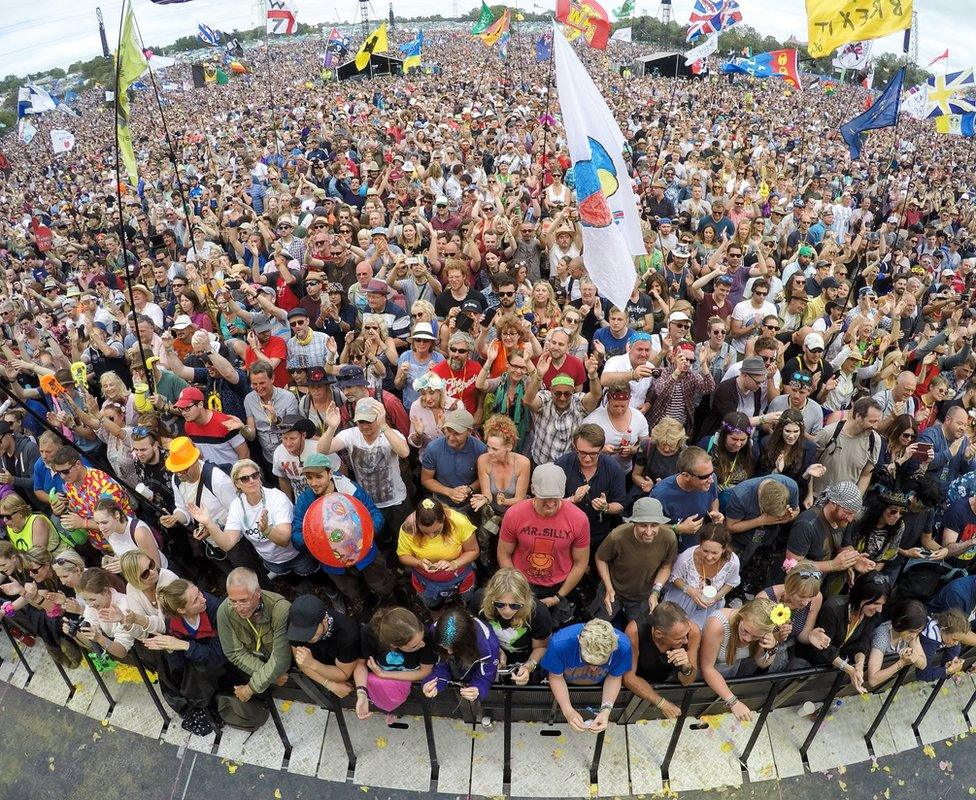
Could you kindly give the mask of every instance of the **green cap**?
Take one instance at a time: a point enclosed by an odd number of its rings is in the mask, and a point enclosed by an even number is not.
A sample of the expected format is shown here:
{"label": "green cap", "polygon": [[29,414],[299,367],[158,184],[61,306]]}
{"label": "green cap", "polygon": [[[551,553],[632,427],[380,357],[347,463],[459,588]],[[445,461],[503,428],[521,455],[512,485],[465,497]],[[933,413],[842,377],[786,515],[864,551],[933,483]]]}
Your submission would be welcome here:
{"label": "green cap", "polygon": [[552,380],[550,384],[551,387],[560,386],[570,386],[575,388],[575,381],[571,376],[564,374],[557,374]]}
{"label": "green cap", "polygon": [[316,452],[307,457],[303,465],[303,472],[317,472],[325,470],[335,471],[335,466],[332,456]]}
{"label": "green cap", "polygon": [[804,245],[799,248],[798,254],[804,256],[813,257],[815,254],[815,249],[807,245]]}

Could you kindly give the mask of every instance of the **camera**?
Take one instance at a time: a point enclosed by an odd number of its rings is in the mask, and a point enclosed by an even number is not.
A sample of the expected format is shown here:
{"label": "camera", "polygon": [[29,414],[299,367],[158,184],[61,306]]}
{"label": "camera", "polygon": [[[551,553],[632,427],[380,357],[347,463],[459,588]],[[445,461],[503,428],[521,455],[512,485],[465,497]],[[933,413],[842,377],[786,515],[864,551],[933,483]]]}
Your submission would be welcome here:
{"label": "camera", "polygon": [[65,622],[66,630],[67,635],[73,637],[77,635],[81,627],[86,624],[85,620],[81,618],[68,620]]}

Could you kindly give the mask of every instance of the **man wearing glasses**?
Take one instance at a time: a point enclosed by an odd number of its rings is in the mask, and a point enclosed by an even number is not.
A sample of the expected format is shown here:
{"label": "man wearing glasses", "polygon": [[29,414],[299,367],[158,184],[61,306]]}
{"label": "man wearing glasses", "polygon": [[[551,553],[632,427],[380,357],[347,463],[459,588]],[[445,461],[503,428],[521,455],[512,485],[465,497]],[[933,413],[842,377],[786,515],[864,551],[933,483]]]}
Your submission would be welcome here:
{"label": "man wearing glasses", "polygon": [[759,278],[753,283],[751,297],[736,304],[731,315],[731,333],[733,337],[733,346],[740,355],[746,354],[748,340],[760,334],[762,321],[767,316],[777,316],[777,310],[774,304],[769,301],[770,288],[769,284],[765,279]]}
{"label": "man wearing glasses", "polygon": [[775,397],[769,404],[767,409],[771,412],[780,412],[790,409],[800,412],[804,420],[805,437],[812,441],[823,427],[824,410],[815,400],[811,399],[813,377],[809,372],[797,371],[790,375],[789,379],[785,386],[785,393]]}
{"label": "man wearing glasses", "polygon": [[724,523],[724,516],[720,513],[714,467],[710,455],[702,448],[691,446],[682,450],[677,462],[677,474],[665,478],[657,483],[648,495],[660,502],[664,516],[671,520],[679,520],[671,526],[677,538],[679,552],[696,545],[696,536],[702,525],[709,521],[719,524]]}

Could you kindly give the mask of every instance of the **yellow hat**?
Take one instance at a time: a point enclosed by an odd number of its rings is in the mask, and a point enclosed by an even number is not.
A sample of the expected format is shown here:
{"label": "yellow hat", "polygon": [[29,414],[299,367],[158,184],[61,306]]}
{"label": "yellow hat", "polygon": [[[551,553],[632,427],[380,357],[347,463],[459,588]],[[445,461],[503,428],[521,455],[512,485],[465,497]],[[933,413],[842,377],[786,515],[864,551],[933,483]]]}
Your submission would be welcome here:
{"label": "yellow hat", "polygon": [[170,452],[165,462],[166,469],[171,472],[175,473],[183,471],[192,466],[200,458],[200,451],[189,438],[185,436],[174,438],[171,443]]}

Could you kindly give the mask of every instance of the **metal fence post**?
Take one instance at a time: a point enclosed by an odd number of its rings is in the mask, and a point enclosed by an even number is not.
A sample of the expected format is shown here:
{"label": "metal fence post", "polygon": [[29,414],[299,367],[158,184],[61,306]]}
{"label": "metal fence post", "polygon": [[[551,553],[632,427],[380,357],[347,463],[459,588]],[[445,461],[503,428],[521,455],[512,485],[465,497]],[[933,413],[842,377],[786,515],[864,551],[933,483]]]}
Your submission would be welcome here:
{"label": "metal fence post", "polygon": [[163,733],[167,730],[171,721],[170,717],[166,712],[161,701],[157,695],[148,676],[145,666],[137,650],[134,646],[131,651],[138,671],[146,689],[163,721]]}
{"label": "metal fence post", "polygon": [[291,671],[290,676],[313,703],[330,711],[336,721],[347,757],[347,777],[351,777],[355,771],[357,759],[341,706],[337,697],[330,692],[323,691],[317,685],[301,672]]}
{"label": "metal fence post", "polygon": [[20,644],[12,634],[9,621],[5,615],[0,614],[0,618],[4,630],[20,662],[28,673],[28,677],[26,683],[30,682],[34,675],[34,671],[29,664],[24,655],[23,649],[21,648]]}
{"label": "metal fence post", "polygon": [[589,780],[591,785],[597,784],[599,767],[605,738],[606,730],[598,733],[589,770]]}
{"label": "metal fence post", "polygon": [[752,733],[739,759],[743,769],[748,770],[748,760],[755,745],[762,731],[768,716],[776,699],[780,693],[780,688],[787,679],[781,679],[773,682],[765,699]]}
{"label": "metal fence post", "polygon": [[666,781],[669,780],[669,768],[689,710],[694,689],[688,687],[683,691],[680,714],[671,737],[663,760],[661,766],[662,780]]}
{"label": "metal fence post", "polygon": [[809,766],[807,753],[822,725],[828,713],[837,694],[840,690],[843,680],[846,676],[844,672],[838,672],[827,696],[818,712],[810,731],[800,748],[800,752],[803,763],[807,767]]}
{"label": "metal fence post", "polygon": [[100,690],[108,703],[108,710],[106,716],[110,716],[116,705],[116,701],[109,690],[104,680],[92,660],[90,651],[84,650],[84,659],[88,666]]}
{"label": "metal fence post", "polygon": [[268,693],[265,698],[271,718],[284,748],[284,754],[283,758],[282,769],[286,769],[289,762],[292,750],[292,746],[289,738],[285,730],[273,697]]}
{"label": "metal fence post", "polygon": [[873,748],[872,739],[874,734],[885,716],[893,701],[895,696],[907,677],[910,667],[906,666],[899,671],[892,687],[884,701],[882,706],[864,737],[870,753],[873,755]]}
{"label": "metal fence post", "polygon": [[512,721],[511,717],[512,711],[512,697],[513,693],[511,689],[504,691],[503,714],[503,793],[508,794],[511,784],[511,774],[512,770],[511,765],[512,733],[511,729]]}
{"label": "metal fence post", "polygon": [[943,677],[937,681],[925,703],[916,718],[912,724],[912,728],[918,742],[921,743],[921,738],[919,730],[920,725],[929,711],[942,688],[949,676],[944,674]]}
{"label": "metal fence post", "polygon": [[425,696],[421,694],[421,705],[430,763],[431,767],[431,782],[436,784],[439,776],[439,762],[437,756],[436,747],[433,730],[430,703],[429,699]]}

